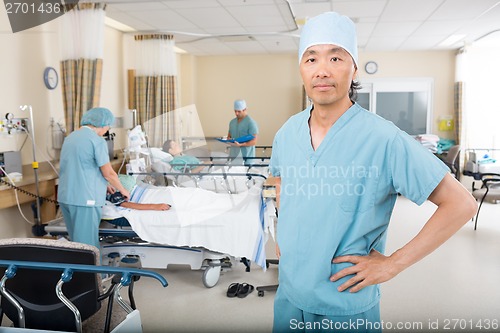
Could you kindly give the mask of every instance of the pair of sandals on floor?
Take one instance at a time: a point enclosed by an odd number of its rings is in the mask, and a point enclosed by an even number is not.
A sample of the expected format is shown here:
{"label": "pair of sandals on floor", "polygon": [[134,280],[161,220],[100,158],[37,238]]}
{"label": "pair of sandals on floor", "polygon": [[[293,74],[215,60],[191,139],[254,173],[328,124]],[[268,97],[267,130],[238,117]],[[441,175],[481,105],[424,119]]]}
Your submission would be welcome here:
{"label": "pair of sandals on floor", "polygon": [[236,297],[243,298],[250,294],[254,290],[254,286],[251,285],[247,283],[233,283],[229,285],[227,292],[227,297],[231,298]]}

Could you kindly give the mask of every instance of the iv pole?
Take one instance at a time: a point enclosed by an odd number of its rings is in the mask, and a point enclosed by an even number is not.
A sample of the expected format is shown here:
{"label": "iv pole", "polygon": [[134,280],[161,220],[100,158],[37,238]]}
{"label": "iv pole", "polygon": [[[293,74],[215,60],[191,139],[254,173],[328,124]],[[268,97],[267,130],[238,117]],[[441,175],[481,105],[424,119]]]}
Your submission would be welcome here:
{"label": "iv pole", "polygon": [[37,229],[41,227],[41,219],[40,196],[39,188],[38,173],[38,169],[39,165],[36,159],[36,151],[35,153],[36,147],[35,143],[34,122],[33,113],[31,105],[21,105],[20,108],[23,112],[29,107],[29,112],[31,127],[30,133],[32,137],[33,158],[32,167],[34,171],[36,191],[36,208],[35,225],[33,229],[35,235],[38,235]]}

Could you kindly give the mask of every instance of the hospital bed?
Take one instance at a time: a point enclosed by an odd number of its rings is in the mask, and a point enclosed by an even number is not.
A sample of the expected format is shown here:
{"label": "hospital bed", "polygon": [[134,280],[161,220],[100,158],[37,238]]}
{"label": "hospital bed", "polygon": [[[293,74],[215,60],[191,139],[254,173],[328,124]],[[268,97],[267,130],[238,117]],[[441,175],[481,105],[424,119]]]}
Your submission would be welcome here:
{"label": "hospital bed", "polygon": [[[126,218],[132,227],[117,228],[107,223],[100,230],[102,263],[112,260],[118,253],[120,258],[134,256],[140,258],[143,268],[165,268],[172,264],[187,264],[194,270],[203,270],[202,282],[208,288],[216,285],[222,271],[231,267],[238,259],[251,260],[265,269],[265,253],[264,246],[268,236],[274,225],[273,217],[275,212],[273,201],[262,197],[267,171],[263,167],[260,173],[248,173],[248,167],[239,166],[225,168],[223,172],[216,172],[188,174],[176,172],[160,174],[172,181],[171,186],[158,186],[142,183],[137,186],[132,195],[131,202],[168,203],[173,207],[167,211],[141,211],[106,205],[103,210],[103,217],[107,220]],[[64,232],[64,223],[56,228],[55,223],[45,229],[53,235]],[[147,180],[149,176],[157,176],[159,173],[141,173],[136,176]]]}

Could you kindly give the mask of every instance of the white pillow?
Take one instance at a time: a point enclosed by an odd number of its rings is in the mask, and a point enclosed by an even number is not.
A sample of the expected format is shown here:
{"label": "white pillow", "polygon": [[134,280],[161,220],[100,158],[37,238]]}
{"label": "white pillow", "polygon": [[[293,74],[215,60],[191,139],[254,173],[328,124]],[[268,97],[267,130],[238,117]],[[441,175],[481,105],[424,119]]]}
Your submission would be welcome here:
{"label": "white pillow", "polygon": [[160,148],[156,148],[152,147],[154,148],[149,148],[151,152],[152,161],[153,163],[158,161],[167,162],[167,163],[173,160],[173,156],[167,152],[164,151]]}
{"label": "white pillow", "polygon": [[153,162],[151,166],[153,172],[165,173],[169,173],[172,172],[172,168],[170,164],[168,162],[160,161],[155,161],[157,162]]}

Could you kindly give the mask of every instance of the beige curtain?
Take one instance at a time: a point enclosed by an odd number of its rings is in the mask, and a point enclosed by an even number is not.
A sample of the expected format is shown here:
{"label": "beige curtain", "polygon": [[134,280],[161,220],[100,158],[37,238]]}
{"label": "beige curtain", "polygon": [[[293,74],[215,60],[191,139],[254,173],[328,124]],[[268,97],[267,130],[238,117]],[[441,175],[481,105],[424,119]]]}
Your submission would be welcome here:
{"label": "beige curtain", "polygon": [[463,113],[463,88],[464,82],[455,82],[454,87],[454,111],[455,127],[455,131],[454,135],[457,144],[460,144],[462,140],[461,140]]}
{"label": "beige curtain", "polygon": [[168,139],[180,142],[179,117],[175,111],[178,106],[178,90],[173,36],[171,35],[152,34],[150,35],[138,35],[134,37],[136,44],[136,63],[137,69],[135,78],[134,107],[137,111],[138,124],[141,124],[148,137],[149,146],[160,147]]}
{"label": "beige curtain", "polygon": [[65,114],[66,127],[69,132],[73,131],[79,127],[81,117],[83,113],[89,109],[99,105],[101,88],[102,66],[102,59],[80,59],[76,60],[69,60],[61,61],[61,75],[63,91],[63,103]]}
{"label": "beige curtain", "polygon": [[66,6],[62,22],[61,36],[62,60],[60,64],[63,100],[67,133],[79,128],[82,114],[89,109],[99,106],[100,99],[103,59],[104,17],[105,4],[97,3],[80,3],[76,5],[72,4]]}

